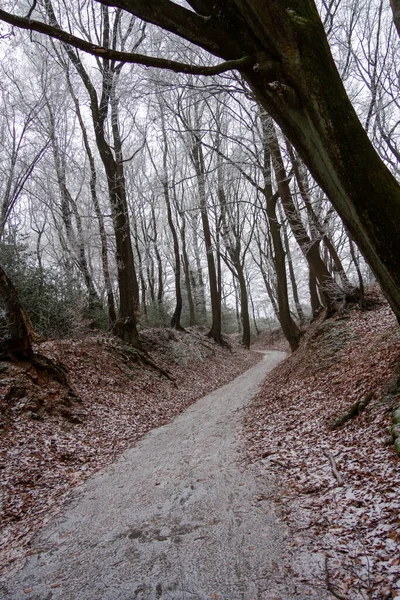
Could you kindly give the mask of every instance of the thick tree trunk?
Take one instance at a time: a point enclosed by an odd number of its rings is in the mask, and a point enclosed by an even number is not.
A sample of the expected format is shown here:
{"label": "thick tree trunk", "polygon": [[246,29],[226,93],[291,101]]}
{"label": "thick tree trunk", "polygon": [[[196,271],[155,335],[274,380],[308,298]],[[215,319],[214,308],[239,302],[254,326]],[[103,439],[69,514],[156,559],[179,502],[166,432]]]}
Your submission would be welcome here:
{"label": "thick tree trunk", "polygon": [[267,213],[271,234],[274,251],[274,259],[277,281],[277,299],[279,319],[283,332],[293,352],[297,349],[300,341],[300,331],[297,325],[293,320],[290,311],[287,289],[287,280],[285,260],[285,255],[280,234],[280,227],[277,220],[276,209],[277,198],[269,195],[266,199],[267,203]]}
{"label": "thick tree trunk", "polygon": [[[115,158],[111,155],[111,150],[105,139],[104,122],[102,129],[96,132],[97,141],[100,142],[99,150],[107,175],[115,234],[117,254],[116,253],[120,299],[119,315],[115,325],[115,332],[122,340],[135,347],[139,347],[139,341],[136,323],[140,305],[139,288],[133,254],[128,208],[122,148],[122,143],[119,126],[118,103],[115,94],[115,80],[111,82],[104,81],[103,85],[110,86],[109,94],[111,109],[111,121]],[[106,70],[105,77],[114,77],[114,72]]]}
{"label": "thick tree trunk", "polygon": [[104,282],[106,290],[109,323],[112,328],[116,320],[116,315],[114,295],[111,280],[108,256],[107,236],[105,228],[103,215],[101,210],[97,192],[97,173],[95,163],[86,128],[83,119],[78,99],[71,84],[69,74],[67,74],[67,81],[69,90],[75,106],[76,112],[80,126],[85,149],[88,158],[90,171],[90,189],[92,201],[98,223],[101,246],[101,257]]}
{"label": "thick tree trunk", "polygon": [[392,6],[393,16],[393,20],[397,30],[398,35],[400,38],[400,0],[390,0],[391,8]]}
{"label": "thick tree trunk", "polygon": [[[238,12],[250,29],[242,35],[250,42],[266,53],[266,63],[260,61],[258,69],[252,69],[243,73],[253,90],[258,100],[273,117],[293,144],[316,180],[332,202],[371,267],[399,321],[400,317],[400,238],[398,231],[400,220],[400,187],[376,153],[351,104],[332,58],[323,27],[314,3],[310,0],[290,0],[283,3],[263,0],[232,0]],[[268,56],[275,59],[273,63],[268,63]]]}
{"label": "thick tree trunk", "polygon": [[18,295],[12,283],[0,265],[0,296],[5,311],[8,333],[8,339],[1,340],[0,349],[0,358],[13,358],[25,360],[31,359],[33,355],[32,344],[32,339],[35,334],[29,318],[19,300]]}

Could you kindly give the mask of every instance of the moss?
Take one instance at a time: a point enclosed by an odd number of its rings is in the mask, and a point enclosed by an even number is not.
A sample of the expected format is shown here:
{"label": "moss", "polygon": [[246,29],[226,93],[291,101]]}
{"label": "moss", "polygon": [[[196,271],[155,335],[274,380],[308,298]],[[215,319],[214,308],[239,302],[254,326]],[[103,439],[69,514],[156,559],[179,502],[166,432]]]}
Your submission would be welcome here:
{"label": "moss", "polygon": [[313,26],[313,22],[301,16],[292,9],[287,8],[289,9],[286,9],[287,14],[290,20],[295,26],[300,27],[303,29],[311,29]]}
{"label": "moss", "polygon": [[400,425],[398,424],[396,424],[392,426],[391,431],[392,438],[395,440],[399,438],[400,438]]}
{"label": "moss", "polygon": [[395,449],[398,455],[400,456],[400,438],[397,438],[394,443]]}
{"label": "moss", "polygon": [[395,424],[400,424],[400,407],[398,407],[393,411],[392,416],[392,422]]}

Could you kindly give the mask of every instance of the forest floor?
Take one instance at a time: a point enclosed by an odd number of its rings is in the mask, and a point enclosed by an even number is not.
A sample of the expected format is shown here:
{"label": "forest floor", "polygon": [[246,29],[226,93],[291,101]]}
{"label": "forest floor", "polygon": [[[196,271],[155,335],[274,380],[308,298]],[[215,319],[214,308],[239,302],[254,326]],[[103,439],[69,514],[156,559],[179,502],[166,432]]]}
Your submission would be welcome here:
{"label": "forest floor", "polygon": [[[266,498],[289,527],[292,553],[307,556],[312,552],[325,561],[315,587],[329,589],[332,597],[344,600],[400,600],[400,482],[399,459],[389,442],[392,409],[400,403],[400,331],[391,310],[380,299],[373,311],[352,310],[326,321],[321,318],[310,325],[299,349],[271,372],[245,414],[241,440],[247,449],[247,458],[259,472],[277,480]],[[233,343],[232,353],[210,343],[199,329],[183,335],[169,330],[150,330],[143,334],[146,348],[153,361],[170,372],[176,382],[169,381],[154,370],[136,363],[108,337],[43,343],[39,351],[62,362],[68,370],[69,381],[78,398],[68,395],[60,385],[39,380],[23,365],[0,364],[1,417],[3,429],[0,439],[1,479],[5,484],[2,499],[2,572],[9,575],[20,558],[30,553],[29,543],[34,533],[60,509],[70,489],[107,465],[151,429],[167,423],[196,400],[229,381],[259,361],[261,355],[246,351]],[[285,350],[285,343],[264,333],[256,341],[253,348]],[[366,400],[363,412],[334,428],[334,424],[358,402]],[[334,458],[343,486],[334,476],[328,456]],[[286,569],[295,568],[288,557]]]}
{"label": "forest floor", "polygon": [[[292,546],[299,551],[323,553],[325,557],[325,582],[333,597],[344,600],[400,599],[400,459],[390,441],[391,415],[394,407],[400,406],[400,330],[392,313],[386,304],[369,311],[353,310],[329,320],[319,319],[310,326],[299,349],[276,368],[266,379],[245,416],[244,436],[250,461],[268,473],[275,472],[280,483],[271,499],[286,521],[292,534]],[[356,402],[366,400],[366,410],[340,425],[338,421]],[[343,485],[334,477],[328,454],[335,460]]]}
{"label": "forest floor", "polygon": [[0,572],[6,575],[30,550],[30,542],[35,533],[58,512],[72,489],[93,474],[113,462],[117,456],[133,445],[150,430],[169,422],[191,404],[211,391],[225,384],[258,362],[262,355],[245,350],[235,342],[231,342],[231,350],[223,349],[205,337],[205,331],[195,327],[186,334],[167,329],[151,329],[141,332],[142,343],[152,361],[170,373],[173,382],[153,368],[140,363],[110,337],[92,337],[75,340],[49,341],[38,346],[35,350],[65,366],[69,383],[76,397],[51,378],[45,378],[24,363],[13,364],[0,361],[0,524]]}

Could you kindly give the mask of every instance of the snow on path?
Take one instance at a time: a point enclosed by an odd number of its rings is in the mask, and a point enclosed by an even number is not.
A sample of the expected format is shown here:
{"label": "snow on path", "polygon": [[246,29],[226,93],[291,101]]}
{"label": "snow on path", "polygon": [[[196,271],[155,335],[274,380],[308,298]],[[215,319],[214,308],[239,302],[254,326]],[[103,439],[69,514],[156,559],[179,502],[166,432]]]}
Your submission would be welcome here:
{"label": "snow on path", "polygon": [[[313,590],[300,588],[292,579],[286,564],[288,543],[285,526],[277,519],[272,506],[263,496],[271,493],[272,484],[265,475],[259,476],[240,461],[243,449],[238,438],[242,409],[253,397],[266,373],[284,358],[284,352],[268,352],[262,361],[230,383],[201,399],[169,424],[149,432],[136,446],[123,454],[115,463],[74,491],[62,515],[52,520],[34,540],[32,555],[22,570],[13,575],[0,586],[0,598],[16,600],[232,600],[284,600],[314,596]],[[318,598],[325,598],[319,590]]]}

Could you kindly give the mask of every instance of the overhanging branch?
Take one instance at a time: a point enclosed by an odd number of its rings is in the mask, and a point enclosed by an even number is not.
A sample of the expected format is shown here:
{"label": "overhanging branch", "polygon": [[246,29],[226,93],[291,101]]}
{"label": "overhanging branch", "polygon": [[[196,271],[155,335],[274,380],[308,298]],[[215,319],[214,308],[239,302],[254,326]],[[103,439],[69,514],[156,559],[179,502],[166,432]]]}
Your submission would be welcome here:
{"label": "overhanging branch", "polygon": [[210,66],[192,65],[171,60],[154,57],[135,53],[123,52],[102,47],[91,43],[53,26],[40,21],[33,20],[12,14],[0,9],[0,20],[18,28],[37,32],[49,36],[94,56],[112,60],[124,63],[139,64],[144,66],[174,71],[174,72],[195,75],[212,76],[236,69],[240,70],[245,69],[256,63],[256,58],[251,56],[246,56],[240,59],[230,60],[226,61],[214,66]]}

